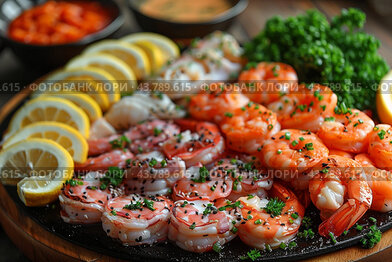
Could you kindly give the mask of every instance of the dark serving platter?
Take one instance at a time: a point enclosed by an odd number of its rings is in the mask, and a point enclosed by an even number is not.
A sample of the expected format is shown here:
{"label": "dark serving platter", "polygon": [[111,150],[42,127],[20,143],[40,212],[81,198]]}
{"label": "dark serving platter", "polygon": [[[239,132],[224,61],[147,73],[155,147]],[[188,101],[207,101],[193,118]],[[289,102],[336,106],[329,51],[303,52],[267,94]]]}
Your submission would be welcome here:
{"label": "dark serving platter", "polygon": [[[19,199],[15,186],[5,186],[6,191],[20,210],[22,214],[31,218],[43,228],[59,237],[72,243],[90,250],[120,259],[136,261],[193,261],[197,262],[206,261],[238,261],[252,248],[243,244],[238,237],[232,241],[226,244],[219,254],[212,251],[205,253],[192,253],[183,250],[171,243],[162,243],[151,246],[125,247],[118,241],[107,236],[100,224],[90,225],[73,225],[63,222],[60,216],[60,206],[58,202],[52,204],[48,206],[36,208],[26,207]],[[298,238],[294,240],[297,242],[297,247],[285,250],[281,249],[276,249],[271,252],[265,251],[261,251],[262,256],[259,260],[268,261],[288,261],[299,260],[334,252],[352,246],[357,245],[362,236],[368,232],[368,226],[373,224],[368,217],[373,217],[377,219],[376,224],[383,233],[392,227],[392,212],[384,213],[369,211],[357,222],[365,228],[360,232],[354,228],[350,229],[347,235],[338,237],[336,245],[332,243],[331,239],[321,237],[317,232],[317,228],[321,221],[319,217],[319,213],[313,205],[306,210],[306,216],[310,217],[313,222],[311,229],[316,233],[313,239],[307,239]],[[0,124],[0,132],[4,133],[12,115],[16,111],[18,107],[15,108]]]}

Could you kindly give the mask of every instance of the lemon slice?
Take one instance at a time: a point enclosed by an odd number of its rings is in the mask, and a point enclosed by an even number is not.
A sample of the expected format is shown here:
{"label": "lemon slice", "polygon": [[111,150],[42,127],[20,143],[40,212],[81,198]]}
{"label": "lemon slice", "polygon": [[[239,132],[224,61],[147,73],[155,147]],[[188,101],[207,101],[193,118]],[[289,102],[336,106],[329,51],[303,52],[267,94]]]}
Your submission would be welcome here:
{"label": "lemon slice", "polygon": [[160,69],[163,65],[165,61],[165,57],[164,54],[158,46],[151,42],[142,40],[134,43],[133,44],[141,48],[147,54],[151,67],[152,74],[154,72],[155,72]]}
{"label": "lemon slice", "polygon": [[84,163],[87,159],[88,149],[88,145],[86,139],[75,129],[65,124],[57,122],[48,121],[44,121],[28,125],[7,139],[3,145],[3,148],[6,148],[22,140],[25,140],[31,138],[42,138],[51,140],[56,142],[69,152],[75,162]]}
{"label": "lemon slice", "polygon": [[392,69],[388,74],[384,76],[379,85],[379,88],[376,97],[376,102],[377,112],[380,119],[383,123],[386,123],[392,125]]}
{"label": "lemon slice", "polygon": [[50,96],[67,99],[68,100],[72,102],[79,107],[86,113],[89,118],[91,123],[98,119],[102,117],[102,111],[98,104],[94,99],[87,95],[87,94],[75,91],[69,91],[63,90],[65,91],[54,92],[48,91],[42,94],[41,96]]}
{"label": "lemon slice", "polygon": [[141,79],[149,75],[151,71],[150,63],[148,57],[144,51],[139,47],[122,41],[114,40],[105,40],[94,44],[88,47],[84,52],[84,54],[100,53],[109,54],[114,56],[120,59],[126,63],[133,71],[138,79]]}
{"label": "lemon slice", "polygon": [[70,69],[84,67],[88,67],[99,68],[109,73],[113,78],[113,80],[117,80],[121,93],[128,93],[135,89],[137,85],[136,77],[131,68],[124,62],[118,58],[112,55],[101,53],[103,54],[90,54],[78,56],[72,59],[66,66],[67,69]]}
{"label": "lemon slice", "polygon": [[[57,71],[47,77],[45,80],[50,82],[53,81],[58,83],[58,85],[47,85],[47,90],[54,91],[63,90],[65,89],[71,91],[80,91],[89,94],[100,106],[103,111],[106,111],[110,105],[116,103],[121,98],[119,89],[117,84],[112,81],[113,77],[102,69],[90,67],[83,67]],[[38,88],[41,93],[43,88]]]}
{"label": "lemon slice", "polygon": [[132,44],[141,41],[148,41],[156,45],[162,52],[164,56],[164,63],[172,59],[176,58],[180,55],[180,51],[178,47],[175,42],[164,36],[159,34],[147,32],[142,32],[144,33],[137,33],[126,36],[119,40],[124,41]]}
{"label": "lemon slice", "polygon": [[28,102],[16,112],[11,120],[8,133],[13,134],[28,125],[40,121],[52,121],[64,123],[77,129],[86,139],[89,135],[90,124],[88,117],[84,111],[71,102],[65,99],[53,97],[38,97]]}
{"label": "lemon slice", "polygon": [[27,206],[42,206],[51,203],[57,199],[63,184],[67,180],[72,178],[74,165],[71,155],[62,147],[58,144],[50,140],[44,139],[37,139],[35,138],[21,141],[3,150],[0,154],[0,167],[3,184],[17,184],[17,188],[18,194],[22,202]]}

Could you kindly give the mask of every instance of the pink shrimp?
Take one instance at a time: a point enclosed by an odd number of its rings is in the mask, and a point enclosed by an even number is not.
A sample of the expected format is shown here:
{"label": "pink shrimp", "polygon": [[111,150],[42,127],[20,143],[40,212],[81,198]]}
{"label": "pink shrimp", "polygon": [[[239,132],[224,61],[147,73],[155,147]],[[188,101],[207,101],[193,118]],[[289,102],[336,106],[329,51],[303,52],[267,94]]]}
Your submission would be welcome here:
{"label": "pink shrimp", "polygon": [[244,94],[253,102],[264,104],[268,104],[277,100],[283,95],[281,94],[289,93],[297,84],[298,78],[294,69],[289,65],[282,63],[277,63],[261,62],[254,68],[242,72],[239,77],[240,84],[246,84],[248,88]]}
{"label": "pink shrimp", "polygon": [[371,189],[366,180],[362,169],[359,163],[351,159],[339,156],[329,156],[320,162],[317,166],[313,168],[316,174],[311,180],[309,184],[309,189],[312,202],[320,211],[320,215],[324,220],[319,226],[319,233],[323,236],[327,236],[331,233],[338,236],[353,226],[371,206],[373,197]]}
{"label": "pink shrimp", "polygon": [[328,149],[317,136],[309,131],[302,131],[294,129],[285,129],[277,133],[265,142],[258,155],[262,163],[266,166],[274,169],[274,176],[288,182],[293,182],[296,189],[303,189],[307,188],[308,182],[312,176],[307,171],[321,161],[324,157],[328,156]]}
{"label": "pink shrimp", "polygon": [[358,153],[365,152],[368,146],[370,134],[374,127],[374,123],[371,118],[361,111],[354,109],[349,109],[345,114],[334,114],[334,117],[327,118],[321,126],[317,134],[327,147],[353,153]]}
{"label": "pink shrimp", "polygon": [[169,158],[178,157],[185,161],[187,167],[192,166],[198,163],[207,164],[218,158],[223,152],[225,148],[225,144],[224,139],[220,133],[218,127],[214,124],[207,122],[200,122],[192,120],[182,119],[176,121],[184,131],[178,135],[171,138],[163,144],[163,151]]}
{"label": "pink shrimp", "polygon": [[[260,249],[266,249],[268,245],[273,248],[278,247],[282,242],[286,243],[295,237],[300,227],[303,216],[304,218],[305,209],[298,200],[294,193],[279,183],[275,182],[269,192],[270,200],[260,198],[256,196],[252,197],[241,197],[239,200],[243,207],[241,211],[245,222],[240,224],[238,234],[242,241],[248,245]],[[271,201],[278,202],[283,202],[284,204],[281,210],[274,210],[272,213],[268,208],[268,203]]]}
{"label": "pink shrimp", "polygon": [[93,156],[102,154],[116,148],[121,147],[128,146],[131,152],[135,154],[158,150],[162,144],[164,142],[171,137],[180,133],[180,128],[170,121],[156,120],[148,120],[132,127],[122,135],[125,137],[121,137],[121,135],[117,134],[102,138],[88,140],[89,150],[89,155]]}
{"label": "pink shrimp", "polygon": [[63,220],[67,223],[87,224],[100,222],[102,213],[104,211],[104,207],[108,200],[112,198],[112,196],[118,196],[123,194],[123,190],[122,187],[115,188],[111,187],[107,187],[103,190],[100,189],[100,178],[104,175],[97,172],[90,172],[83,177],[83,179],[75,178],[67,181],[59,197],[61,207],[61,211],[60,213]]}
{"label": "pink shrimp", "polygon": [[233,203],[227,200],[221,199],[215,202],[204,200],[198,200],[190,201],[182,200],[175,202],[172,214],[171,215],[169,229],[169,239],[182,249],[193,252],[205,252],[211,250],[216,243],[223,245],[233,239],[236,235],[237,227],[241,221],[241,215],[239,211],[239,203]]}
{"label": "pink shrimp", "polygon": [[117,149],[107,153],[101,154],[100,156],[87,158],[87,161],[81,164],[75,164],[75,169],[74,167],[75,172],[81,172],[100,171],[104,171],[113,166],[124,168],[128,159],[131,159],[135,156],[131,152]]}
{"label": "pink shrimp", "polygon": [[392,170],[392,139],[392,126],[385,124],[376,125],[370,135],[369,145],[368,152],[370,156],[376,167],[388,170]]}
{"label": "pink shrimp", "polygon": [[215,200],[219,198],[224,198],[230,195],[232,188],[233,182],[230,176],[231,174],[229,169],[226,170],[223,165],[222,166],[218,166],[213,169],[209,171],[206,167],[198,166],[194,166],[189,168],[186,173],[185,177],[177,181],[173,187],[173,192],[172,196],[174,200],[178,200],[183,199],[190,201],[202,199],[211,201]]}
{"label": "pink shrimp", "polygon": [[105,232],[112,238],[119,239],[123,244],[132,246],[146,244],[151,245],[155,243],[165,241],[167,237],[169,219],[171,211],[173,205],[172,201],[164,197],[142,197],[132,193],[131,195],[115,198],[108,202],[102,215],[102,225]]}
{"label": "pink shrimp", "polygon": [[265,140],[277,133],[280,129],[280,125],[278,121],[275,113],[258,104],[249,103],[246,107],[236,109],[232,114],[227,115],[221,124],[221,128],[227,139],[228,148],[237,151],[252,154],[256,152],[261,147]]}
{"label": "pink shrimp", "polygon": [[126,174],[124,181],[128,193],[136,193],[142,196],[147,196],[154,195],[152,196],[166,195],[170,194],[174,183],[183,177],[186,169],[185,162],[175,156],[173,159],[167,159],[159,151],[151,151],[153,152],[138,155],[136,159],[132,160],[127,167]]}
{"label": "pink shrimp", "polygon": [[[189,102],[188,109],[190,114],[193,118],[204,121],[209,121],[219,123],[224,119],[224,115],[227,114],[232,113],[234,109],[240,108],[248,104],[249,100],[247,97],[241,94],[229,93],[226,86],[222,83],[214,83],[209,86],[209,91],[203,92],[191,97],[190,104]],[[219,86],[223,86],[220,88]]]}
{"label": "pink shrimp", "polygon": [[298,86],[297,90],[282,97],[278,100],[268,105],[268,108],[278,115],[278,120],[281,124],[283,128],[294,128],[304,130],[309,130],[314,132],[319,130],[324,121],[324,118],[332,115],[337,104],[337,96],[327,87],[316,84],[308,87],[303,84]]}
{"label": "pink shrimp", "polygon": [[372,190],[373,195],[373,199],[372,204],[370,209],[381,212],[387,212],[392,211],[392,172],[376,168],[374,164],[370,158],[368,154],[357,154],[354,159],[361,164],[367,177],[367,181]]}

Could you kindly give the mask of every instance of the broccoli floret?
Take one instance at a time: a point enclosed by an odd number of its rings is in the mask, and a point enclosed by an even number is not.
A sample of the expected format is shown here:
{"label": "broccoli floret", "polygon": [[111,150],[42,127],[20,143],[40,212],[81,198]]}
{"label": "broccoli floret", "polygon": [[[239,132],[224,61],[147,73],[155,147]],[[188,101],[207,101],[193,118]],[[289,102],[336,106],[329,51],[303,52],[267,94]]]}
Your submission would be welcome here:
{"label": "broccoli floret", "polygon": [[379,242],[380,242],[382,235],[381,231],[374,225],[373,224],[370,228],[370,231],[364,236],[360,239],[361,246],[364,248],[372,248]]}
{"label": "broccoli floret", "polygon": [[363,109],[374,108],[374,101],[378,83],[390,68],[381,56],[377,53],[380,43],[376,38],[362,31],[366,18],[365,13],[353,8],[342,10],[341,15],[334,17],[330,24],[324,15],[315,10],[308,10],[306,14],[284,19],[278,16],[269,19],[263,31],[250,42],[245,44],[245,54],[250,63],[254,64],[261,61],[284,62],[293,66],[297,72],[300,81],[309,83],[316,82],[330,86],[337,95],[340,103],[344,102],[349,107]]}

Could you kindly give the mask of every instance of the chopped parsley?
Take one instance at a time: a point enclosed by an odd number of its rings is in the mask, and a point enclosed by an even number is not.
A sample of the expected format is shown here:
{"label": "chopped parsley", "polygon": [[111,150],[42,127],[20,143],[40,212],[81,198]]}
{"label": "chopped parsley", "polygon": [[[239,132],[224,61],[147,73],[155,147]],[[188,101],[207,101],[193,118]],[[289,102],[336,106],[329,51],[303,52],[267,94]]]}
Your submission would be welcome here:
{"label": "chopped parsley", "polygon": [[253,249],[249,251],[248,251],[246,255],[245,256],[241,256],[240,258],[241,260],[245,260],[249,259],[253,261],[254,261],[262,256],[261,255],[261,254],[259,250],[257,249]]}
{"label": "chopped parsley", "polygon": [[67,182],[66,180],[65,185],[70,185],[72,187],[79,185],[83,185],[84,184],[83,181],[71,179],[67,180]]}
{"label": "chopped parsley", "polygon": [[206,180],[209,176],[209,172],[206,167],[202,166],[204,167],[200,167],[199,172],[199,177],[196,179],[192,179],[192,181],[198,183],[202,183],[206,182]]}
{"label": "chopped parsley", "polygon": [[277,198],[272,198],[267,204],[265,208],[263,208],[266,212],[272,216],[277,216],[281,215],[282,210],[285,206],[285,203]]}
{"label": "chopped parsley", "polygon": [[218,253],[220,253],[222,249],[222,247],[219,241],[218,241],[216,242],[215,242],[213,246],[213,250]]}
{"label": "chopped parsley", "polygon": [[127,145],[131,143],[131,141],[127,136],[123,135],[116,139],[115,139],[109,142],[111,145],[113,149],[124,149]]}
{"label": "chopped parsley", "polygon": [[374,225],[370,226],[370,231],[360,239],[361,246],[364,248],[372,248],[379,242],[380,242],[382,235],[381,231]]}
{"label": "chopped parsley", "polygon": [[109,167],[107,172],[106,172],[104,177],[100,178],[101,183],[100,188],[101,190],[105,190],[110,184],[114,186],[117,186],[122,182],[124,174],[124,170],[123,170],[118,167]]}

